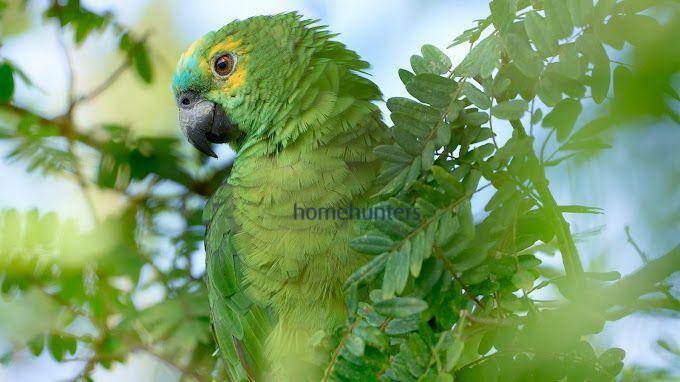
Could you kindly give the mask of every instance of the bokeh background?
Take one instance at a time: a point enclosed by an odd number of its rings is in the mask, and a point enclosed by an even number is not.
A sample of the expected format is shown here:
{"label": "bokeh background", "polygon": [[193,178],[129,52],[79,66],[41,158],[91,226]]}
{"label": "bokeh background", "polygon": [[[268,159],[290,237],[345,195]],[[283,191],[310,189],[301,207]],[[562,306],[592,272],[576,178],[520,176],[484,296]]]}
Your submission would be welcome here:
{"label": "bokeh background", "polygon": [[[138,136],[178,136],[177,113],[170,89],[170,82],[175,63],[183,49],[205,32],[218,28],[232,20],[256,15],[298,10],[307,17],[318,19],[340,35],[340,39],[372,64],[371,74],[387,98],[406,94],[396,72],[399,67],[409,67],[409,58],[426,42],[445,49],[456,35],[472,25],[473,20],[488,15],[488,2],[480,0],[303,1],[285,0],[257,1],[81,1],[93,10],[113,12],[120,21],[139,33],[148,33],[156,79],[151,85],[143,85],[130,70],[100,97],[78,109],[75,120],[83,126],[114,120],[129,124]],[[616,130],[612,135],[613,148],[586,160],[551,168],[548,176],[559,204],[578,204],[601,207],[605,214],[568,216],[574,231],[580,233],[578,244],[588,270],[616,270],[625,275],[640,266],[641,260],[628,241],[625,229],[627,225],[641,248],[651,257],[667,252],[680,235],[680,130],[672,121],[642,121]],[[0,56],[11,60],[34,80],[35,88],[19,84],[15,96],[15,102],[45,116],[59,116],[67,106],[68,69],[59,38],[71,47],[77,90],[84,91],[101,82],[120,59],[115,50],[117,40],[113,34],[88,39],[76,49],[68,36],[61,36],[55,23],[46,23],[41,16],[48,2],[32,1],[26,11],[15,10],[11,7],[0,20],[0,30],[4,43],[0,48]],[[24,163],[0,160],[0,209],[13,208],[24,211],[36,208],[74,218],[85,228],[92,223],[88,205],[77,184],[70,179],[28,173]],[[639,313],[609,324],[596,340],[604,348],[615,346],[626,349],[626,364],[650,367],[668,367],[678,360],[656,344],[659,337],[680,343],[680,322],[677,317]],[[76,363],[56,363],[46,352],[36,359],[27,355],[0,367],[0,381],[59,381],[71,379],[81,366]],[[95,372],[96,381],[170,381],[178,379],[176,373],[154,357],[139,352],[128,363]],[[89,193],[100,216],[118,211],[126,202],[114,193],[91,189]],[[446,50],[456,64],[462,59],[466,47],[459,46]],[[192,272],[201,276],[203,256],[199,252],[192,260]],[[153,301],[162,298],[162,293],[150,290],[139,299]],[[226,146],[220,148],[220,163],[226,163],[233,154]],[[13,144],[3,141],[0,145],[0,158],[10,152]],[[182,229],[169,216],[164,223],[167,230]],[[496,130],[501,139],[507,139],[510,129],[500,125]],[[0,351],[7,345],[0,330]],[[481,201],[475,208],[476,214],[483,214]],[[0,310],[12,308],[0,300]],[[677,292],[677,277],[670,281]]]}

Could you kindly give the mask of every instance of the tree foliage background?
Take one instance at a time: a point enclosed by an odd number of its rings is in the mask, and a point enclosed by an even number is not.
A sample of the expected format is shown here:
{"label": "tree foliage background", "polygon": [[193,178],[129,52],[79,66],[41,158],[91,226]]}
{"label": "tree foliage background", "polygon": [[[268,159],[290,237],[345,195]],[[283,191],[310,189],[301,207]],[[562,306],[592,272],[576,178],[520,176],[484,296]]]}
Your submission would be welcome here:
{"label": "tree foliage background", "polygon": [[[391,182],[381,191],[381,204],[418,207],[423,215],[421,222],[384,221],[351,243],[355,250],[376,256],[346,282],[350,321],[334,333],[321,333],[311,346],[329,346],[331,356],[323,380],[358,381],[542,381],[675,380],[679,350],[671,337],[657,339],[668,365],[654,370],[628,364],[622,349],[603,347],[597,339],[607,324],[639,314],[677,318],[679,304],[672,274],[680,268],[680,246],[672,240],[660,253],[649,253],[626,228],[629,247],[615,246],[598,230],[576,232],[574,225],[601,213],[617,213],[556,196],[554,184],[565,178],[579,184],[610,169],[593,165],[617,144],[632,147],[634,160],[625,163],[627,177],[651,187],[670,185],[662,200],[651,200],[667,213],[658,216],[641,210],[636,216],[663,243],[678,233],[678,140],[678,71],[680,67],[680,4],[673,0],[493,0],[486,18],[469,21],[471,28],[452,38],[452,46],[466,46],[466,55],[452,58],[433,45],[424,45],[397,74],[409,95],[386,100],[396,144],[375,148],[386,163],[381,177]],[[12,147],[5,160],[25,164],[26,171],[72,180],[91,206],[91,216],[70,220],[49,211],[8,209],[0,212],[0,335],[8,345],[0,349],[1,361],[10,364],[23,355],[48,353],[57,362],[76,362],[79,371],[73,380],[91,380],[95,370],[127,362],[132,354],[146,352],[170,367],[174,378],[197,381],[230,379],[214,350],[202,274],[191,267],[203,243],[203,204],[229,173],[229,162],[210,163],[186,146],[178,136],[162,137],[139,134],[134,127],[145,122],[120,120],[115,104],[103,105],[103,122],[84,126],[77,116],[130,72],[139,83],[167,88],[173,62],[166,62],[149,41],[155,32],[123,25],[113,13],[96,11],[70,0],[52,2],[40,9],[42,22],[57,24],[69,66],[68,83],[64,112],[46,116],[14,100],[16,86],[33,86],[30,77],[0,50],[0,138]],[[72,51],[104,35],[115,36],[117,60],[97,69],[108,74],[100,81],[77,87],[79,69]],[[31,2],[0,1],[0,40],[23,31],[22,18],[34,8]],[[611,258],[639,257],[640,267],[625,276],[607,267]],[[173,124],[174,115],[154,115],[156,103],[141,97],[134,102],[151,117]],[[589,236],[597,239],[601,253],[585,253],[580,243]],[[630,137],[653,136],[651,144],[630,145]],[[144,303],[143,294],[159,290],[163,297]],[[647,173],[665,177],[663,181],[647,178]],[[627,253],[607,254],[613,248]]]}

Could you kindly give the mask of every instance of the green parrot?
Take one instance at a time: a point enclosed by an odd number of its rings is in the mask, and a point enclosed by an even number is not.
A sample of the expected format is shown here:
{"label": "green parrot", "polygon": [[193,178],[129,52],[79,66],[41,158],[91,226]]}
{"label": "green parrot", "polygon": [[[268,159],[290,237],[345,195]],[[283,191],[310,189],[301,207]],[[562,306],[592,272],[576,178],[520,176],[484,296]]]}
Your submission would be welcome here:
{"label": "green parrot", "polygon": [[232,380],[299,381],[320,380],[330,352],[311,345],[313,337],[329,333],[348,319],[342,286],[350,274],[367,261],[366,257],[350,250],[349,240],[357,235],[359,224],[355,219],[313,219],[301,212],[306,209],[339,208],[366,205],[379,188],[376,179],[380,164],[371,149],[389,140],[389,132],[375,103],[382,98],[378,87],[363,75],[369,65],[343,44],[332,39],[337,35],[294,12],[234,21],[216,31],[210,32],[192,44],[179,60],[172,86],[179,110],[180,126],[187,139],[203,153],[213,156],[212,143],[228,143],[236,153],[231,173],[206,206],[207,233],[205,241],[207,257],[206,275],[214,334]]}

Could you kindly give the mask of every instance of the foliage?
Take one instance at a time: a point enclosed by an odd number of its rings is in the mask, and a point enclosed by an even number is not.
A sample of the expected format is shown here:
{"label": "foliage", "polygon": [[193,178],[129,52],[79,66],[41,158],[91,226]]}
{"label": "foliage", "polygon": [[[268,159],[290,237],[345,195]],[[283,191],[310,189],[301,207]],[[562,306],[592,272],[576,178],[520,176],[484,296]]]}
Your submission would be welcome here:
{"label": "foliage", "polygon": [[[370,231],[350,242],[355,250],[375,257],[348,280],[346,286],[353,315],[343,331],[323,380],[438,381],[576,381],[613,380],[621,372],[625,353],[620,349],[595,350],[586,336],[601,332],[606,321],[617,319],[636,310],[629,307],[654,284],[678,269],[678,248],[660,260],[669,268],[639,284],[634,275],[621,279],[619,273],[585,273],[564,213],[601,213],[594,207],[556,204],[548,186],[544,168],[611,147],[606,134],[632,114],[618,111],[624,96],[634,98],[632,88],[624,94],[620,89],[634,85],[638,67],[610,60],[611,49],[623,50],[639,60],[642,46],[659,45],[677,21],[678,7],[663,8],[665,2],[565,1],[555,0],[535,1],[495,0],[490,3],[491,15],[455,39],[453,44],[470,43],[470,52],[455,69],[447,56],[426,44],[421,55],[411,57],[412,72],[402,69],[399,74],[412,99],[394,98],[388,100],[395,144],[376,148],[374,152],[386,162],[380,177],[390,181],[380,194],[394,208],[417,208],[423,217],[418,221],[377,221]],[[636,115],[679,117],[671,105],[676,96],[666,71],[647,83],[656,98],[655,106],[635,108]],[[535,255],[556,249],[562,256],[565,274],[548,274]],[[556,285],[564,301],[559,307],[532,297],[533,293],[549,285]],[[557,150],[545,158],[546,141],[536,150],[533,131],[538,124],[549,131],[546,139],[556,139]],[[473,217],[471,206],[488,186],[492,190],[482,216]],[[663,24],[647,14],[654,6],[673,11],[674,19]],[[497,142],[494,129],[512,128],[512,136],[502,145]],[[655,36],[645,38],[629,32],[640,22]],[[580,115],[586,105],[600,113],[587,119]],[[676,298],[666,293],[670,305],[678,307]]]}
{"label": "foliage", "polygon": [[[350,243],[355,250],[374,257],[345,283],[351,319],[328,339],[336,343],[323,380],[358,381],[591,381],[667,377],[663,371],[622,370],[625,355],[621,349],[598,349],[588,341],[605,323],[642,310],[678,310],[680,305],[662,281],[680,267],[680,246],[646,265],[623,279],[617,272],[598,273],[585,271],[564,213],[601,213],[594,207],[557,204],[548,185],[545,169],[575,158],[584,159],[610,147],[613,130],[639,117],[679,119],[673,81],[680,66],[677,43],[680,10],[675,2],[660,0],[535,0],[492,0],[489,16],[453,40],[453,45],[468,44],[470,51],[455,68],[448,56],[430,44],[411,58],[411,70],[401,69],[398,74],[412,98],[392,98],[387,101],[395,144],[376,147],[375,153],[386,162],[380,176],[387,184],[377,196],[395,208],[418,208],[421,220],[382,220]],[[124,70],[132,69],[144,84],[155,80],[147,36],[134,33],[108,13],[98,14],[70,0],[51,3],[44,14],[45,22],[55,23],[77,43],[109,30],[119,38],[118,50],[124,62],[101,84],[83,95],[69,94],[69,106],[62,116],[44,118],[13,102],[17,81],[30,85],[30,79],[12,62],[0,57],[0,138],[14,144],[8,159],[26,163],[28,171],[71,176],[87,196],[90,187],[112,191],[126,198],[124,211],[104,218],[94,208],[91,229],[49,213],[4,211],[0,218],[0,280],[3,297],[16,313],[40,305],[45,318],[40,325],[29,320],[13,329],[13,348],[1,358],[7,361],[24,348],[36,356],[47,351],[58,362],[80,360],[83,369],[75,380],[91,380],[94,369],[126,361],[132,352],[145,351],[172,366],[188,381],[226,380],[211,332],[203,276],[190,270],[204,235],[201,212],[206,200],[229,173],[229,166],[209,167],[203,159],[180,149],[176,138],[139,138],[117,120],[101,126],[78,126],[73,111],[105,91]],[[538,256],[560,254],[565,272],[543,265]],[[553,302],[536,299],[536,292],[552,285],[561,293]],[[182,222],[180,230],[163,229],[163,216],[175,216]],[[97,158],[93,175],[83,171],[84,152]],[[160,289],[163,297],[144,303],[141,294]],[[488,195],[482,216],[473,216],[472,206],[483,202]],[[502,129],[512,132],[505,143],[494,133]],[[596,116],[584,115],[585,108],[597,110]],[[548,134],[534,134],[539,124]],[[663,343],[671,354],[677,347]],[[548,136],[537,145],[535,136]],[[557,149],[546,155],[549,145]]]}

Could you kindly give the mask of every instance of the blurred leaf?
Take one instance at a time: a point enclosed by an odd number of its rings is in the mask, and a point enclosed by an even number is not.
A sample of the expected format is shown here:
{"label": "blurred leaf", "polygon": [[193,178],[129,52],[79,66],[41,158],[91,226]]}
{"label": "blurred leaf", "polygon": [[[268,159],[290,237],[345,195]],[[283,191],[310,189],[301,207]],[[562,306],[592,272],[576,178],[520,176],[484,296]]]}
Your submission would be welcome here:
{"label": "blurred leaf", "polygon": [[356,251],[369,254],[377,255],[389,250],[394,244],[392,240],[384,236],[372,235],[365,235],[355,238],[350,241],[350,247]]}
{"label": "blurred leaf", "polygon": [[492,0],[489,5],[494,26],[495,26],[497,30],[502,31],[506,29],[510,25],[514,19],[517,8],[517,0]]}
{"label": "blurred leaf", "polygon": [[524,25],[528,36],[538,49],[544,56],[548,56],[552,55],[556,48],[556,42],[550,32],[549,32],[547,24],[543,17],[539,15],[536,11],[531,11],[526,14]]}
{"label": "blurred leaf", "polygon": [[581,150],[598,150],[611,148],[612,146],[599,138],[595,138],[591,139],[574,141],[570,141],[562,146],[560,149],[563,150],[570,150],[574,151]]}
{"label": "blurred leaf", "polygon": [[467,82],[462,85],[462,92],[473,104],[481,109],[486,109],[490,108],[491,104],[490,97],[470,83]]}
{"label": "blurred leaf", "polygon": [[132,59],[133,65],[136,71],[144,81],[144,82],[149,83],[152,81],[152,70],[151,65],[146,47],[142,45],[136,48]]}
{"label": "blurred leaf", "polygon": [[430,69],[430,72],[437,74],[444,74],[451,68],[452,64],[450,58],[443,52],[436,47],[430,44],[422,45],[421,52],[423,57],[426,64]]}
{"label": "blurred leaf", "polygon": [[470,78],[479,75],[484,78],[489,77],[494,69],[498,66],[500,60],[501,48],[501,41],[498,35],[492,34],[479,42],[454,70],[454,74],[461,77],[466,77]]}
{"label": "blurred leaf", "polygon": [[516,120],[521,118],[528,108],[528,103],[523,100],[509,100],[503,102],[496,105],[492,108],[492,115],[497,118],[507,120]]}
{"label": "blurred leaf", "polygon": [[503,44],[507,53],[522,74],[528,77],[538,77],[542,69],[543,65],[542,61],[531,48],[528,41],[520,36],[516,33],[509,33],[503,37]]}
{"label": "blurred leaf", "polygon": [[5,62],[0,65],[0,103],[4,103],[8,102],[12,97],[14,90],[14,86],[13,71],[11,66]]}
{"label": "blurred leaf", "polygon": [[556,105],[554,109],[544,117],[542,125],[547,128],[555,128],[557,132],[557,138],[560,142],[565,140],[570,134],[582,108],[580,102],[577,100],[568,98],[570,99],[565,99]]}
{"label": "blurred leaf", "polygon": [[392,317],[405,317],[422,312],[428,307],[427,303],[423,300],[411,297],[395,297],[381,301],[375,304],[375,310],[384,315]]}
{"label": "blurred leaf", "polygon": [[544,3],[544,7],[549,30],[550,30],[551,34],[557,38],[565,38],[570,36],[573,30],[573,26],[568,8],[565,0],[546,0]]}

